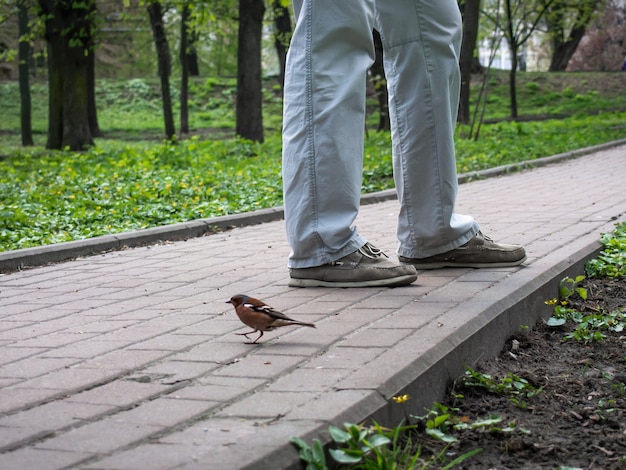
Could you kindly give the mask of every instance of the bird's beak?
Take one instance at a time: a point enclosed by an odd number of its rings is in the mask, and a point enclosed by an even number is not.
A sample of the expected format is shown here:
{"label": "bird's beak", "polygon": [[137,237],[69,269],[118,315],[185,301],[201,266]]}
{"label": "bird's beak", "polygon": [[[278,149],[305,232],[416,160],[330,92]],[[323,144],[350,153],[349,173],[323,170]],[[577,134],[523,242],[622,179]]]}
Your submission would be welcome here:
{"label": "bird's beak", "polygon": [[224,303],[228,303],[232,304],[231,300],[228,300]]}

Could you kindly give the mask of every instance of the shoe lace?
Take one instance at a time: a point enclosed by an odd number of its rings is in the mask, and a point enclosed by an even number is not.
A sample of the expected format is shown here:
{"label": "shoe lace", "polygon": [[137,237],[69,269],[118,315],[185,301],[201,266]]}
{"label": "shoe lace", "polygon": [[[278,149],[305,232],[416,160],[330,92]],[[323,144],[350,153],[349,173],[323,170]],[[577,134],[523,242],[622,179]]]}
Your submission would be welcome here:
{"label": "shoe lace", "polygon": [[380,249],[367,242],[367,243],[358,250],[362,255],[371,259],[375,259],[381,257],[379,256],[384,256],[388,258],[388,256]]}
{"label": "shoe lace", "polygon": [[490,237],[486,235],[481,231],[480,231],[476,234],[478,235],[485,239],[487,241],[493,242],[493,241]]}

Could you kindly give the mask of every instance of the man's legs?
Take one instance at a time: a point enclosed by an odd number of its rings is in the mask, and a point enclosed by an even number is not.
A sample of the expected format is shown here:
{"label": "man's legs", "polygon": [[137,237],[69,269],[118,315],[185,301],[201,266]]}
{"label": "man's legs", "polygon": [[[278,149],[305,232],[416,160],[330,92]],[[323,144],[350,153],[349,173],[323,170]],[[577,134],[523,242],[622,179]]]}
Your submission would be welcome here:
{"label": "man's legs", "polygon": [[296,15],[296,25],[288,53],[284,95],[283,162],[284,197],[287,237],[292,250],[289,262],[290,268],[305,268],[329,263],[353,252],[366,243],[352,225],[359,209],[362,174],[366,73],[373,59],[372,29],[374,16],[373,1],[357,0],[295,0],[294,4]]}
{"label": "man's legs", "polygon": [[[415,270],[410,272],[381,259],[380,251],[368,245],[352,225],[358,212],[360,198],[365,110],[365,78],[373,58],[372,31],[375,16],[385,49],[385,64],[389,85],[393,135],[394,171],[401,207],[398,225],[400,261],[411,262],[459,248],[467,252],[466,243],[474,243],[479,227],[472,218],[454,213],[457,185],[453,137],[459,89],[458,50],[460,46],[460,15],[455,0],[295,0],[296,25],[287,60],[283,138],[283,170],[285,213],[288,240],[292,250],[289,261],[292,285],[400,285],[414,280]],[[478,250],[504,251],[507,263],[524,261],[519,253],[510,257],[511,247],[481,244]],[[348,282],[339,282],[343,278],[358,270],[360,274]],[[316,284],[320,277],[329,280]],[[368,284],[370,276],[376,283]]]}
{"label": "man's legs", "polygon": [[392,131],[395,182],[401,207],[398,223],[399,255],[412,258],[429,256],[451,250],[469,241],[479,230],[478,224],[470,217],[454,213],[457,190],[457,179],[454,143],[454,130],[458,106],[460,79],[458,60],[461,37],[461,17],[456,0],[377,0],[377,25],[383,41],[386,74],[389,92],[389,103]]}
{"label": "man's legs", "polygon": [[457,190],[456,162],[454,144],[454,131],[458,109],[460,82],[458,59],[461,43],[462,21],[456,0],[376,0],[376,26],[381,34],[389,93],[389,103],[392,131],[395,182],[401,207],[398,221],[399,259],[423,269],[452,266],[486,267],[519,265],[525,260],[525,251],[521,246],[497,244],[479,232],[479,227],[472,217],[454,212]]}

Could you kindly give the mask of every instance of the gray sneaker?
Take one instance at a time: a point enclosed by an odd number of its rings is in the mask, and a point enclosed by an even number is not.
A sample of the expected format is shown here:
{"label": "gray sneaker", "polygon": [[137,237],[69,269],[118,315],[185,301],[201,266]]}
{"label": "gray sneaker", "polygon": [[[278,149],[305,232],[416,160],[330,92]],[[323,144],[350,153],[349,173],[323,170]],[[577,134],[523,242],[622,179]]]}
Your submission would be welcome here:
{"label": "gray sneaker", "polygon": [[389,258],[381,250],[367,243],[356,251],[336,261],[320,266],[308,268],[291,268],[289,286],[294,287],[393,287],[407,285],[417,280],[417,272],[413,266],[396,264],[385,259]]}
{"label": "gray sneaker", "polygon": [[434,269],[446,267],[468,267],[475,268],[508,267],[520,265],[526,260],[526,255],[523,247],[516,245],[498,244],[488,237],[479,232],[475,237],[465,244],[448,252],[425,258],[410,258],[399,256],[400,262],[413,265],[418,269]]}

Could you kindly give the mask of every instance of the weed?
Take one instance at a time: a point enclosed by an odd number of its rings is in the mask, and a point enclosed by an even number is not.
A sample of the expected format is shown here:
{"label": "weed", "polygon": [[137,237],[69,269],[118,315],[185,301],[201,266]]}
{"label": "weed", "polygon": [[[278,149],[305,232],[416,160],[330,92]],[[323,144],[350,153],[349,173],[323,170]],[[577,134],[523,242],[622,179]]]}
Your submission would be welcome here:
{"label": "weed", "polygon": [[626,222],[617,223],[613,232],[603,234],[600,241],[604,246],[602,251],[598,257],[586,263],[585,270],[588,276],[592,278],[609,277],[616,278],[626,276]]}
{"label": "weed", "polygon": [[500,379],[495,378],[488,374],[479,372],[471,368],[467,367],[463,381],[463,385],[471,387],[478,387],[486,389],[489,392],[509,396],[509,400],[517,406],[521,408],[526,408],[526,404],[523,398],[532,398],[543,391],[543,387],[536,387],[523,378],[510,372],[504,377]]}
{"label": "weed", "polygon": [[[414,439],[416,426],[398,426],[392,429],[385,428],[376,423],[369,427],[345,422],[342,429],[331,425],[328,430],[332,442],[328,453],[336,463],[340,464],[340,468],[350,468],[356,470],[428,469],[429,468],[450,469],[479,453],[482,449],[474,449],[451,460],[447,446],[434,455],[427,456],[422,453],[422,448]],[[314,439],[312,446],[295,436],[291,440],[298,448],[300,457],[306,464],[306,470],[325,470],[329,468],[322,444],[318,439]]]}
{"label": "weed", "polygon": [[[588,291],[579,285],[586,277],[581,275],[575,278],[565,277],[559,284],[560,301],[554,299],[545,303],[555,304],[553,315],[546,322],[549,327],[560,327],[569,322],[573,323],[574,327],[572,331],[565,334],[564,339],[586,342],[601,341],[606,338],[606,332],[622,332],[626,327],[626,316],[622,310],[607,312],[602,309],[594,309],[593,313],[583,313],[569,306],[570,298],[576,294],[582,299],[587,300]],[[622,262],[626,249],[626,243],[621,244],[613,243],[617,246],[612,254],[604,257],[602,272],[614,272],[615,265]],[[602,238],[608,242],[604,245],[610,245],[613,240],[619,240],[620,237],[612,234],[605,234]],[[591,265],[600,270],[599,265],[591,261],[586,264]],[[625,224],[619,224],[618,229],[622,231]],[[598,259],[603,256],[603,251]]]}

